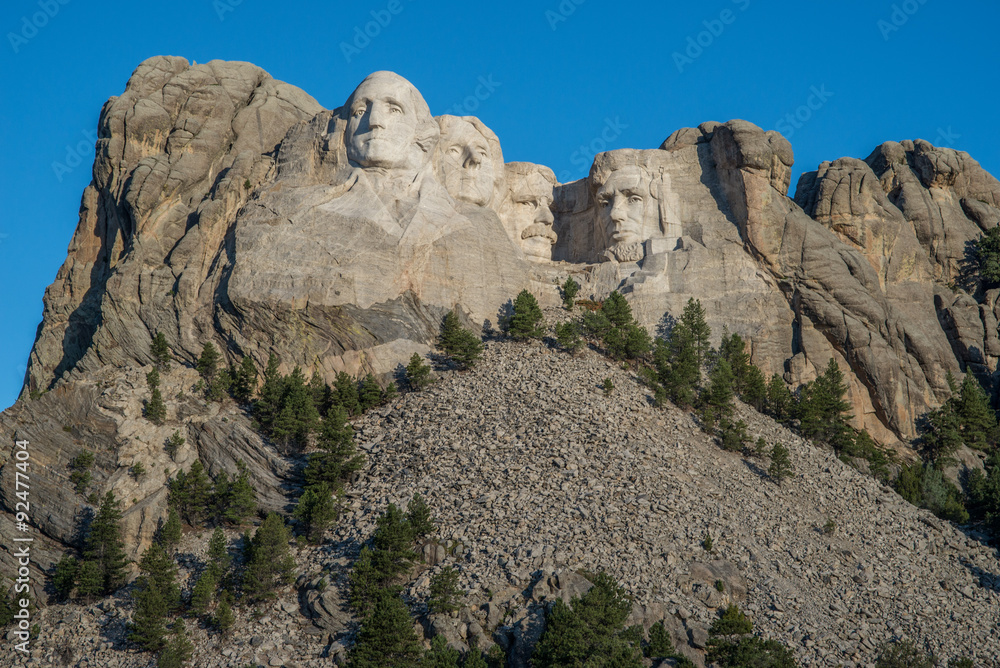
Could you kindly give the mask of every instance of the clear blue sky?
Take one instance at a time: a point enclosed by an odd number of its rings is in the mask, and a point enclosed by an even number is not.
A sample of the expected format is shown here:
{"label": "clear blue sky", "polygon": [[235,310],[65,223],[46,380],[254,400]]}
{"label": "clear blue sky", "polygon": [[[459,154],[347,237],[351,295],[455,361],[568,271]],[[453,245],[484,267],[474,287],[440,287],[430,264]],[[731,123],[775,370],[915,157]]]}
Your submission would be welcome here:
{"label": "clear blue sky", "polygon": [[[421,0],[363,0],[359,2],[232,0],[177,0],[168,3],[68,0],[6,0],[0,10],[0,66],[4,91],[0,114],[2,211],[0,225],[0,409],[14,402],[42,311],[42,294],[62,263],[75,226],[82,189],[90,182],[96,122],[104,100],[120,93],[133,69],[150,55],[171,54],[202,62],[217,59],[251,61],[280,79],[302,88],[328,108],[339,106],[365,74],[386,68],[401,73],[421,90],[435,115],[457,110],[479,116],[501,138],[505,159],[546,163],[564,180],[585,176],[594,149],[657,146],[676,128],[711,120],[745,119],[788,135],[797,157],[792,187],[801,172],[842,156],[866,157],[881,141],[918,138],[968,151],[994,174],[1000,174],[1000,138],[980,129],[997,117],[1000,97],[996,87],[998,6],[990,1],[893,0],[781,3],[762,0],[711,0],[707,2],[605,2],[597,0],[512,0],[480,3]],[[357,38],[367,28],[374,38]]]}

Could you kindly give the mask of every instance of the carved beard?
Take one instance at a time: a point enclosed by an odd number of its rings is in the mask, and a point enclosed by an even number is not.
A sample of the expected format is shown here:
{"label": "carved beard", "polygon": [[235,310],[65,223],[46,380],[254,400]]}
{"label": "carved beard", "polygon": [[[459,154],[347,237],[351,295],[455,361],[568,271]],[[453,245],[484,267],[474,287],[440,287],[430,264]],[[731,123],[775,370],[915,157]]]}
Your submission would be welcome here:
{"label": "carved beard", "polygon": [[631,243],[619,244],[608,249],[607,253],[620,263],[633,262],[640,262],[644,257],[644,242],[633,242]]}

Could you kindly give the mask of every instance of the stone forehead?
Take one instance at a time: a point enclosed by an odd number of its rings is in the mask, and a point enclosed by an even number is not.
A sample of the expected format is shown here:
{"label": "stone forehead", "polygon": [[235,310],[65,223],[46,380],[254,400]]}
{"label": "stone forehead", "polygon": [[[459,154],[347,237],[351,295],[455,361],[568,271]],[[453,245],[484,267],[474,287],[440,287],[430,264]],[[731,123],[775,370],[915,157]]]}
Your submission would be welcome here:
{"label": "stone forehead", "polygon": [[505,164],[505,170],[508,177],[513,177],[518,176],[525,177],[537,174],[554,186],[558,184],[558,182],[553,171],[546,166],[528,162],[511,162]]}
{"label": "stone forehead", "polygon": [[391,71],[378,71],[367,76],[356,88],[349,97],[344,106],[345,110],[350,108],[359,94],[371,94],[370,91],[375,91],[375,94],[384,94],[402,88],[409,94],[409,101],[415,113],[421,121],[432,118],[429,107],[419,91],[413,84],[403,77]]}
{"label": "stone forehead", "polygon": [[650,178],[648,173],[641,168],[635,165],[626,165],[609,173],[602,183],[598,187],[598,192],[604,191],[613,188],[617,190],[630,187],[640,187],[648,183]]}

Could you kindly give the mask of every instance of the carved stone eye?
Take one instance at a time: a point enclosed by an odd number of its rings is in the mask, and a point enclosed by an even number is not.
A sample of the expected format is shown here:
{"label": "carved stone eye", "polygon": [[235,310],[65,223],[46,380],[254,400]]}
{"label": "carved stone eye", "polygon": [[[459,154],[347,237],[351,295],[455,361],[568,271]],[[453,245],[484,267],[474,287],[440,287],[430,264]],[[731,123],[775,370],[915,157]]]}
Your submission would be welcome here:
{"label": "carved stone eye", "polygon": [[644,202],[643,201],[643,197],[637,195],[633,195],[629,197],[629,202],[633,204],[640,203]]}

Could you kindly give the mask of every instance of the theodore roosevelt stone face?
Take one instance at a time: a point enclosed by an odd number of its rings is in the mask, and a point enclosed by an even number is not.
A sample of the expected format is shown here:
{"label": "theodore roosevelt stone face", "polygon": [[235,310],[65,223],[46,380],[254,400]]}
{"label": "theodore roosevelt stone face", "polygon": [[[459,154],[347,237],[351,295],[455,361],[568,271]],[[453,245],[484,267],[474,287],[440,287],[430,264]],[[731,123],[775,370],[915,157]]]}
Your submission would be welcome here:
{"label": "theodore roosevelt stone face", "polygon": [[553,189],[556,182],[554,174],[546,167],[529,163],[515,163],[506,164],[506,177],[508,185],[508,194],[501,211],[501,217],[510,236],[522,249],[528,259],[547,261],[552,260],[552,247],[558,238],[553,229],[554,216],[551,208],[553,201]]}

